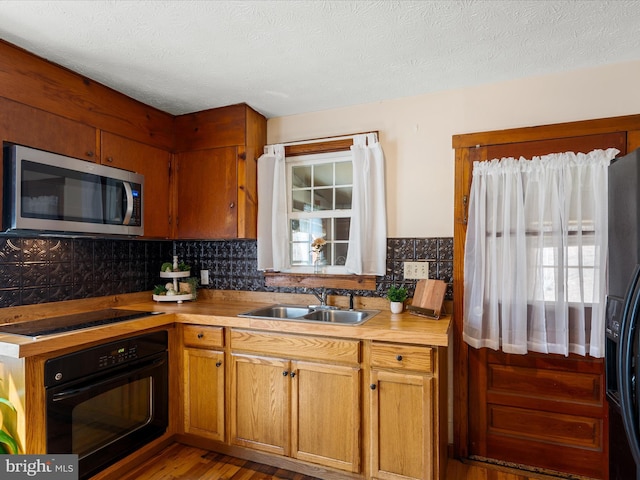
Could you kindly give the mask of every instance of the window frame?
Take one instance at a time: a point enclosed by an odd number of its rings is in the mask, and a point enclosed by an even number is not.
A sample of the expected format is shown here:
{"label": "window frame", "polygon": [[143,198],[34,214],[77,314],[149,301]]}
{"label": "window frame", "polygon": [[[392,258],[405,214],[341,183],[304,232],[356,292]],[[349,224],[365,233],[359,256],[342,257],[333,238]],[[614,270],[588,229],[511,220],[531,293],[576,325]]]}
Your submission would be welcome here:
{"label": "window frame", "polygon": [[[350,150],[341,149],[329,152],[308,152],[290,157],[285,156],[286,168],[287,202],[287,216],[289,252],[291,257],[291,266],[285,271],[291,273],[315,273],[313,264],[303,265],[293,265],[293,243],[291,225],[291,221],[295,219],[311,219],[315,218],[328,219],[332,222],[333,238],[325,238],[327,243],[333,245],[346,243],[348,248],[349,239],[335,241],[335,231],[334,220],[338,218],[352,218],[351,209],[317,210],[309,212],[293,212],[293,188],[292,173],[293,167],[303,165],[311,165],[334,164],[343,161],[353,162]],[[345,265],[324,264],[320,273],[343,275],[349,274]],[[332,187],[334,196],[336,186],[334,182]],[[353,187],[353,183],[343,185]],[[332,257],[336,250],[332,247]]]}

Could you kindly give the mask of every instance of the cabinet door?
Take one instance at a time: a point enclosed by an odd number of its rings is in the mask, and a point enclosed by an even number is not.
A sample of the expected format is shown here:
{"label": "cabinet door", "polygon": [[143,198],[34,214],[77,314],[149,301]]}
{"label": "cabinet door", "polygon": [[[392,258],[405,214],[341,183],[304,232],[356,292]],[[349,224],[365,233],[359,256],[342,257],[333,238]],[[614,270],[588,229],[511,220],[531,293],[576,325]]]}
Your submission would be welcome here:
{"label": "cabinet door", "polygon": [[413,479],[433,479],[433,451],[434,447],[433,430],[433,378],[427,375],[402,373],[380,370],[371,370],[371,428],[372,476],[380,480]]}
{"label": "cabinet door", "polygon": [[235,238],[237,234],[237,147],[225,147],[191,152],[182,152],[177,155],[176,232],[175,237],[179,239],[214,239]]}
{"label": "cabinet door", "polygon": [[223,442],[224,438],[225,413],[224,394],[224,352],[201,349],[188,348],[184,349],[184,427],[185,433],[195,434]]}
{"label": "cabinet door", "polygon": [[14,143],[94,162],[98,161],[96,154],[96,128],[61,117],[29,106],[0,97],[0,140]]}
{"label": "cabinet door", "polygon": [[352,472],[360,472],[360,450],[359,446],[360,430],[360,367],[337,366],[303,362],[292,362],[292,456],[299,459]]}
{"label": "cabinet door", "polygon": [[232,355],[231,406],[231,440],[233,444],[283,455],[289,455],[290,407],[289,401],[291,388],[289,361],[273,358],[238,355]]}
{"label": "cabinet door", "polygon": [[169,192],[170,188],[170,170],[171,154],[164,150],[107,132],[102,132],[101,157],[102,164],[135,172],[144,175],[145,180],[143,193],[144,237],[155,238],[168,238],[170,234]]}

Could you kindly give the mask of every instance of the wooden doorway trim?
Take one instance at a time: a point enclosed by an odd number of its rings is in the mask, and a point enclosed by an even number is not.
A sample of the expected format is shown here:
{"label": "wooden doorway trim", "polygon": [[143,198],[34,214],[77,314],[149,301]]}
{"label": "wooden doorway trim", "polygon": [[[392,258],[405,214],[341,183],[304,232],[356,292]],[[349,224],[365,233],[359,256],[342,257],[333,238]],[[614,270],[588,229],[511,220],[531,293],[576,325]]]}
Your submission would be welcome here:
{"label": "wooden doorway trim", "polygon": [[456,135],[452,136],[452,145],[455,150],[454,213],[454,255],[453,278],[454,305],[453,344],[453,375],[454,395],[453,404],[454,438],[454,455],[459,458],[467,458],[469,453],[469,420],[468,416],[469,390],[468,364],[469,360],[468,347],[462,340],[464,253],[466,234],[468,205],[473,161],[487,160],[488,149],[494,154],[500,151],[500,146],[523,142],[554,141],[561,145],[563,140],[571,137],[622,132],[626,134],[626,152],[640,148],[640,115],[625,116],[530,127]]}

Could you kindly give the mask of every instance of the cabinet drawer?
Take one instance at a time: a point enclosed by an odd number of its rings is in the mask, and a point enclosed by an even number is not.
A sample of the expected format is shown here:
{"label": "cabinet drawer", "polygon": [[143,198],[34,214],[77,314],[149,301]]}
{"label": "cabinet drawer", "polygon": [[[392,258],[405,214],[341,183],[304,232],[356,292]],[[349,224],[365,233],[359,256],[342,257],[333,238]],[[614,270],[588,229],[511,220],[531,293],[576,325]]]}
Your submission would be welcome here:
{"label": "cabinet drawer", "polygon": [[287,358],[314,360],[321,360],[327,362],[336,362],[356,364],[360,362],[360,341],[356,340],[297,335],[275,334],[232,329],[231,334],[231,350],[239,350],[264,355],[274,355]]}
{"label": "cabinet drawer", "polygon": [[197,348],[202,348],[223,347],[224,345],[223,327],[219,327],[194,325],[183,325],[183,339],[184,345]]}
{"label": "cabinet drawer", "polygon": [[390,368],[428,372],[432,372],[432,348],[421,346],[381,343],[373,342],[371,348],[371,367]]}

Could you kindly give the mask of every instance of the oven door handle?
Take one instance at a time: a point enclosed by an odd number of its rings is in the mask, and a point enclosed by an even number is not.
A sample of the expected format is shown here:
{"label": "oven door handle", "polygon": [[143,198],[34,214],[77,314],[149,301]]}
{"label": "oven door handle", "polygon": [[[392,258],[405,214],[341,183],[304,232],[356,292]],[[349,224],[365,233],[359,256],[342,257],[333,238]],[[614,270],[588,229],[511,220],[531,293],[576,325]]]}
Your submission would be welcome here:
{"label": "oven door handle", "polygon": [[[128,371],[120,375],[108,378],[100,382],[96,383],[83,387],[65,391],[53,394],[51,398],[53,402],[57,402],[73,398],[83,394],[90,390],[95,389],[108,384],[116,382],[127,377],[131,376],[132,372]],[[135,374],[139,375],[147,370],[152,369],[166,361],[165,358],[158,358],[141,368],[136,370]]]}
{"label": "oven door handle", "polygon": [[61,401],[78,396],[87,391],[95,387],[95,385],[85,387],[66,391],[54,394],[52,399],[54,403],[55,402]]}

